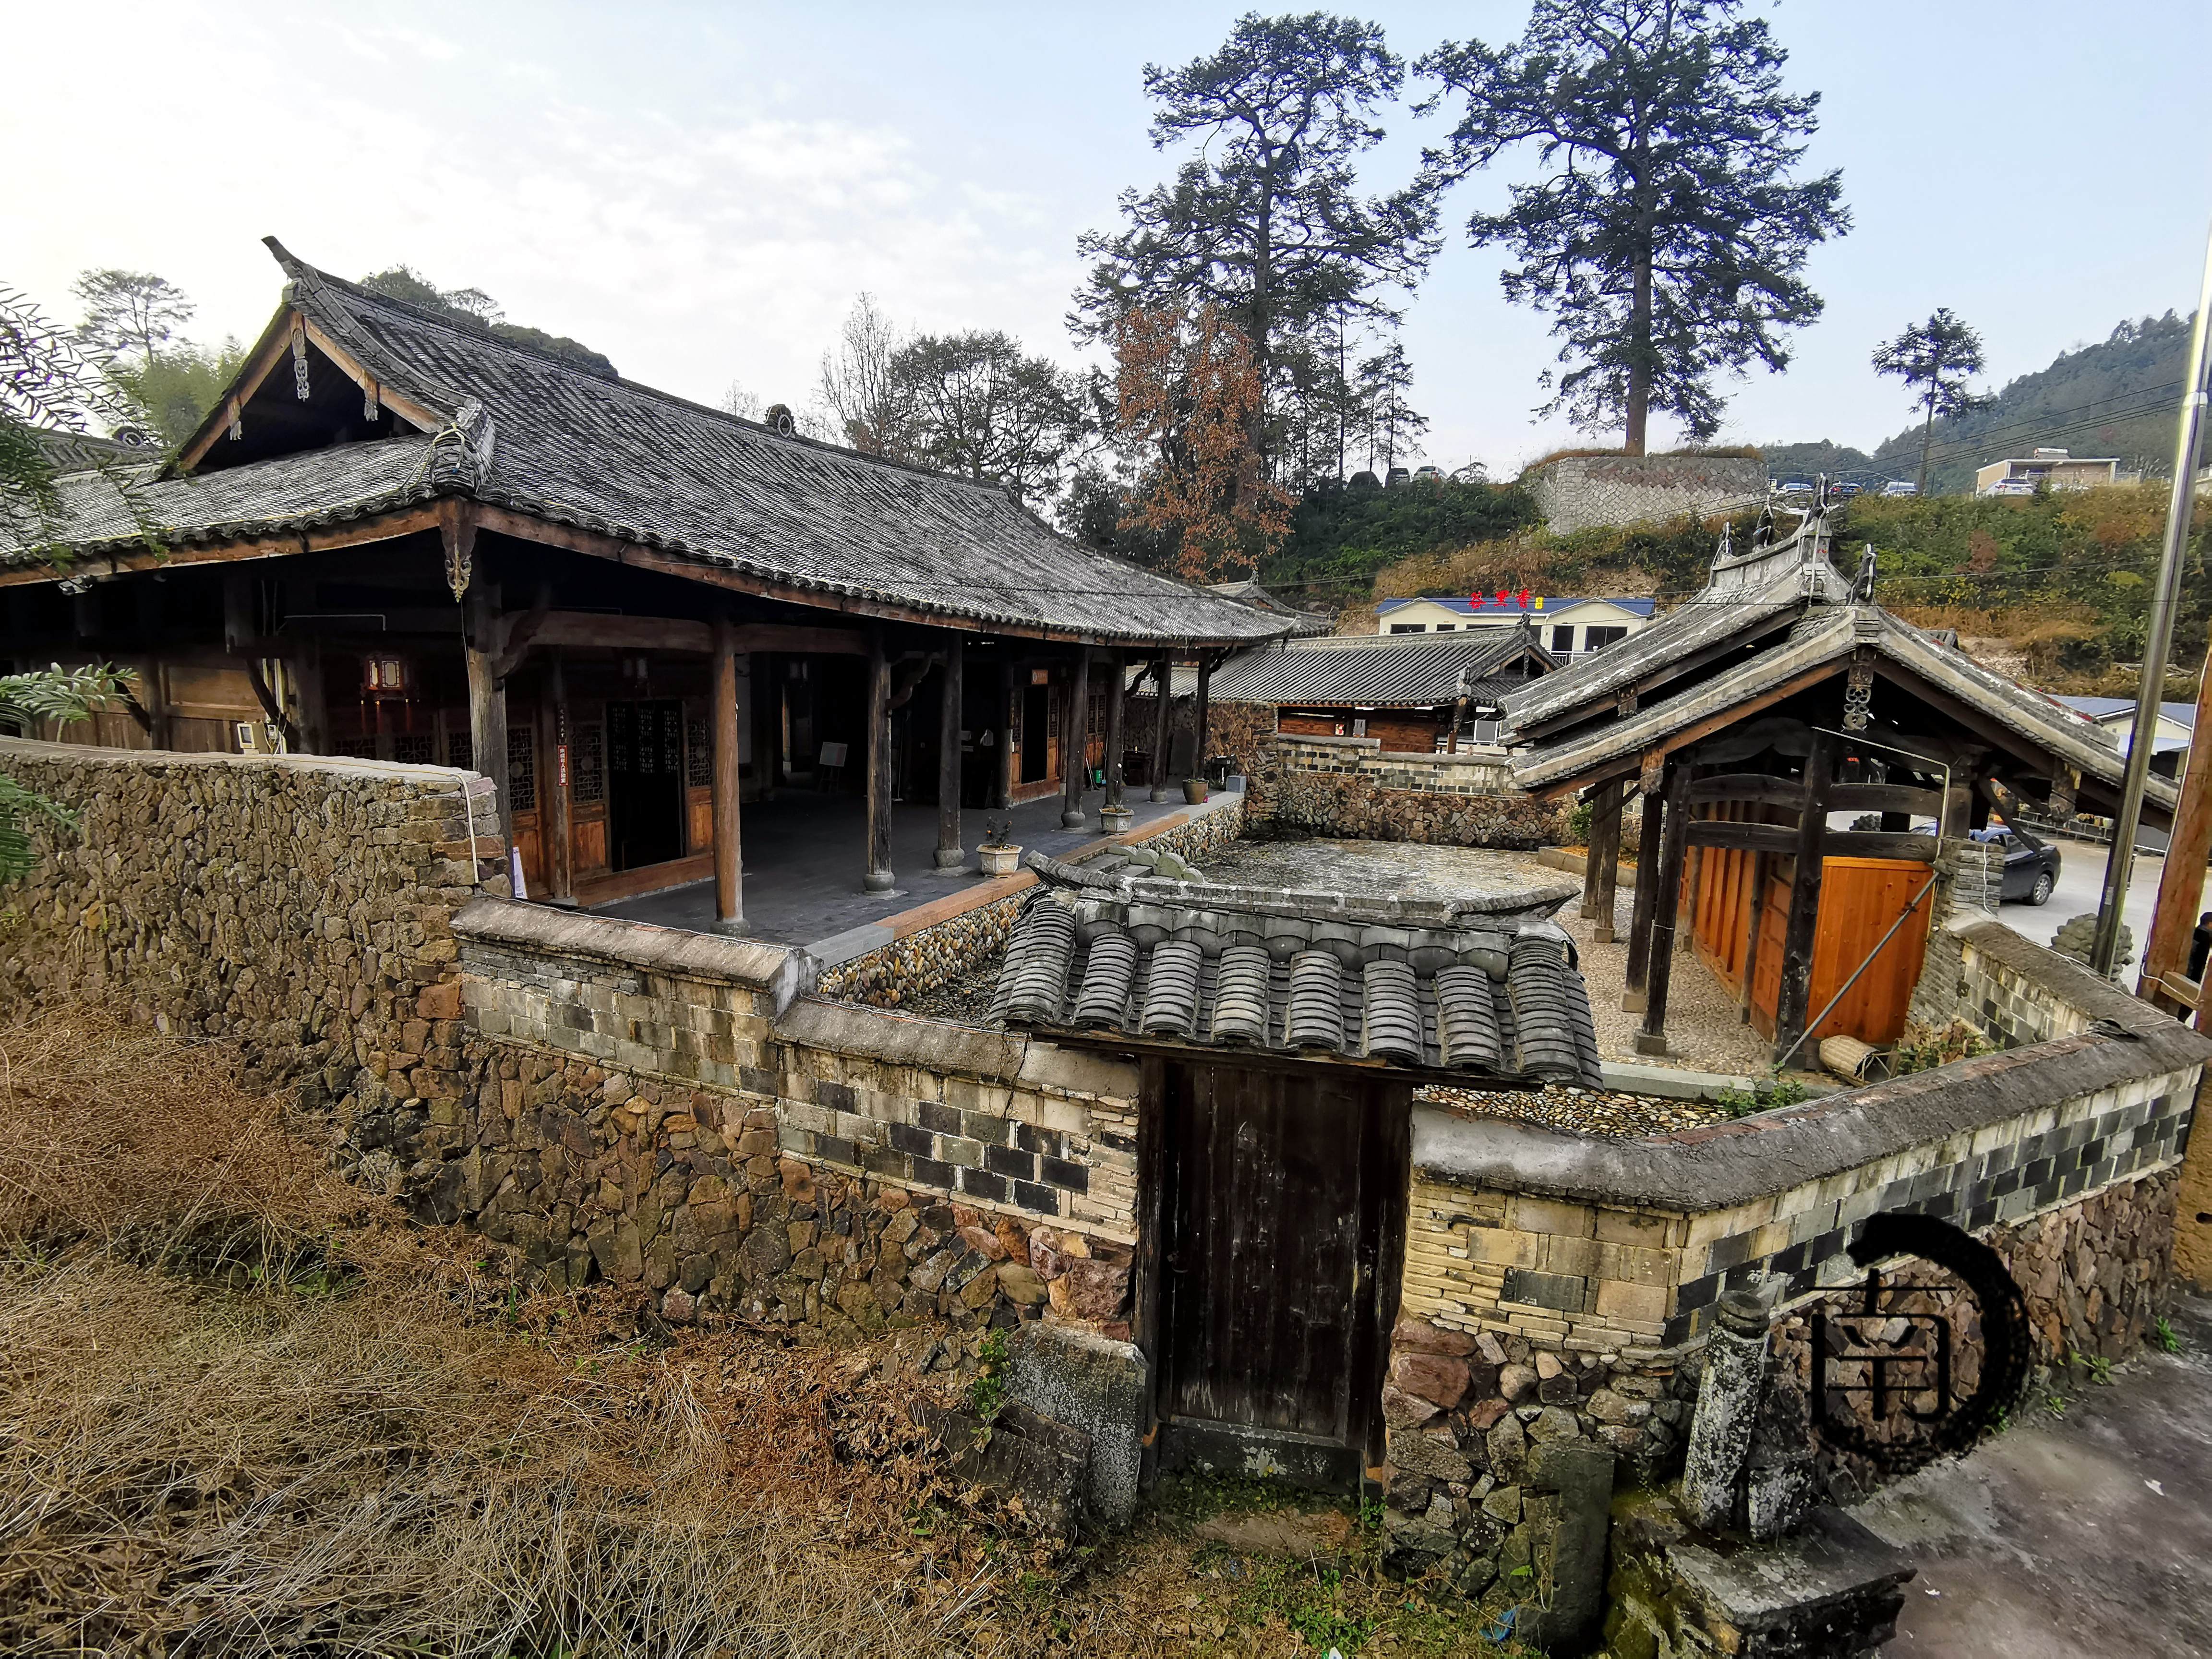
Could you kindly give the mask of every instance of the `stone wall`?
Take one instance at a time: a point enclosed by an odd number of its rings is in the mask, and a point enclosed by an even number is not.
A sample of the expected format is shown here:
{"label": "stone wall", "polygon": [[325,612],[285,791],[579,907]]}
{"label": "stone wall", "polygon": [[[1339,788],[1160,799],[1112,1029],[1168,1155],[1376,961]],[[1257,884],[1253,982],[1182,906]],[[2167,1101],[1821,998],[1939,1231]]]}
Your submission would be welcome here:
{"label": "stone wall", "polygon": [[1114,1335],[1127,1335],[1124,1310],[1135,1227],[1135,1069],[1016,1036],[895,1015],[802,994],[811,974],[802,952],[501,901],[483,901],[455,917],[469,1036],[460,1066],[416,1099],[371,1085],[341,1103],[364,1169],[439,1219],[463,1219],[520,1246],[550,1275],[643,1283],[672,1320],[721,1309],[833,1329],[934,1314],[974,1327],[1049,1310]]}
{"label": "stone wall", "polygon": [[33,824],[41,866],[1,899],[0,986],[17,1006],[52,1000],[93,1000],[178,1035],[224,1036],[277,1076],[313,1069],[404,1074],[416,1069],[458,1010],[452,913],[479,890],[505,892],[504,873],[481,882],[471,853],[470,801],[482,832],[491,825],[490,783],[460,771],[328,758],[138,752],[0,739],[0,770],[77,814],[76,834]]}
{"label": "stone wall", "polygon": [[1703,516],[1759,503],[1766,498],[1768,480],[1765,463],[1757,458],[1696,455],[1629,456],[1609,454],[1561,458],[1534,470],[1523,477],[1552,532],[1559,535],[1595,526],[1626,525],[1692,514]]}
{"label": "stone wall", "polygon": [[1652,1478],[1678,1456],[1694,1390],[1694,1359],[1722,1293],[1755,1288],[1789,1308],[1863,1275],[1845,1252],[1869,1217],[1908,1210],[1948,1220],[1985,1240],[2008,1263],[2026,1297],[2039,1364],[2124,1358],[2140,1346],[2167,1285],[2177,1181],[2209,1041],[2094,979],[2024,957],[2041,947],[1982,939],[1982,957],[2029,965],[2049,995],[2079,997],[2075,1014],[2114,1021],[2119,1034],[2084,1030],[1723,1124],[1634,1141],[1600,1141],[1519,1123],[1417,1109],[1401,1311],[1384,1402],[1391,1473],[1386,1524],[1394,1543],[1461,1582],[1498,1570],[1504,1543],[1483,1478],[1520,1441],[1601,1446]]}
{"label": "stone wall", "polygon": [[1283,734],[1276,736],[1270,769],[1255,778],[1254,816],[1279,830],[1334,837],[1525,848],[1558,842],[1564,834],[1561,809],[1537,800],[1514,783],[1504,750],[1470,749],[1454,755],[1394,753],[1382,750],[1377,739]]}

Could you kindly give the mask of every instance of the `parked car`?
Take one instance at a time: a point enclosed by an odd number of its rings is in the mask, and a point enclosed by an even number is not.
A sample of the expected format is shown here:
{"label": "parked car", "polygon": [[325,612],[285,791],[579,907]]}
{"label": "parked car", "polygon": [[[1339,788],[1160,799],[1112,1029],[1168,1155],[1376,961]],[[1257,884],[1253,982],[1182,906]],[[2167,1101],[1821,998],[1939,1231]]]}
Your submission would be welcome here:
{"label": "parked car", "polygon": [[1811,481],[1800,478],[1784,479],[1772,487],[1773,493],[1784,496],[1793,496],[1799,495],[1809,497],[1814,492],[1814,485]]}
{"label": "parked car", "polygon": [[1837,483],[1832,492],[1838,499],[1846,500],[1863,493],[1864,486],[1860,483],[1846,481]]}
{"label": "parked car", "polygon": [[1883,484],[1881,493],[1884,497],[1913,497],[1918,495],[1918,486],[1916,481],[1900,480],[1889,480]]}
{"label": "parked car", "polygon": [[1386,489],[1401,487],[1408,482],[1410,476],[1408,470],[1401,466],[1393,466],[1388,469],[1384,482]]}
{"label": "parked car", "polygon": [[1414,470],[1412,477],[1415,482],[1441,483],[1444,476],[1441,469],[1435,465],[1425,465]]}
{"label": "parked car", "polygon": [[[1969,833],[1972,840],[2005,849],[2000,886],[1999,902],[2021,902],[2037,906],[2046,904],[2054,890],[2063,866],[2058,848],[2020,828],[1998,823]],[[1915,826],[1915,833],[1935,836],[1937,827],[1931,823]]]}
{"label": "parked car", "polygon": [[2008,478],[1997,482],[1986,492],[1991,496],[2032,496],[2035,492],[2035,482],[2024,478]]}

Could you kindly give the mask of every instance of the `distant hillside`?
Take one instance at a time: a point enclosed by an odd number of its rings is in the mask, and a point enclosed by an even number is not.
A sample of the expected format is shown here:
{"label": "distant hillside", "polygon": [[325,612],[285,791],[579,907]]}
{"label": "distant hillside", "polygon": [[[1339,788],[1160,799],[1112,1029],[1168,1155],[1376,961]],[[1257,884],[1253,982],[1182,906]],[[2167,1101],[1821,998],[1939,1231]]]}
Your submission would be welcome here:
{"label": "distant hillside", "polygon": [[[2039,445],[2067,448],[2078,456],[2117,456],[2123,469],[2158,476],[2170,471],[2177,404],[2185,368],[2190,320],[2169,313],[2118,325],[2105,341],[2058,356],[2048,368],[2017,378],[2002,388],[1992,408],[1936,425],[1930,483],[1932,494],[1958,494],[1971,490],[1975,467],[1992,460],[2026,455]],[[1866,480],[1916,476],[1922,430],[1910,424],[1868,454],[1826,441],[1762,445],[1772,475],[1823,471]]]}

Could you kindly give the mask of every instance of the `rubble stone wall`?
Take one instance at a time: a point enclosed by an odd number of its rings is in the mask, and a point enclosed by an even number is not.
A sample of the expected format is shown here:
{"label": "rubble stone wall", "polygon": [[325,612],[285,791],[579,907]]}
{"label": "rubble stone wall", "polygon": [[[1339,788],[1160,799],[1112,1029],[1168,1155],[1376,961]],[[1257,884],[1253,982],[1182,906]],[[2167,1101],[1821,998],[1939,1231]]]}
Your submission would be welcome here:
{"label": "rubble stone wall", "polygon": [[2172,1273],[2176,1193],[2208,1042],[2066,963],[2023,940],[1980,939],[1982,955],[2033,978],[2061,1019],[2122,1018],[2125,1036],[2081,1031],[1720,1125],[1637,1142],[1601,1142],[1531,1126],[1419,1110],[1401,1310],[1383,1401],[1391,1468],[1386,1528],[1399,1562],[1465,1586],[1505,1571],[1507,1477],[1529,1443],[1595,1443],[1653,1478],[1679,1456],[1694,1392],[1694,1366],[1717,1298],[1727,1291],[1759,1288],[1779,1301],[1787,1354],[1790,1310],[1863,1275],[1845,1251],[1870,1216],[1909,1211],[1948,1221],[1988,1243],[2005,1261],[2025,1297],[2038,1365],[2125,1358],[2146,1340]]}
{"label": "rubble stone wall", "polygon": [[69,809],[78,819],[74,833],[33,822],[40,867],[0,897],[0,989],[19,1007],[50,1000],[93,1000],[178,1035],[224,1036],[276,1076],[318,1067],[402,1075],[422,1066],[434,1023],[458,1005],[452,914],[479,891],[505,892],[504,873],[480,881],[470,844],[469,802],[473,798],[480,833],[491,824],[489,781],[460,771],[323,757],[179,754],[0,739],[0,771]]}
{"label": "rubble stone wall", "polygon": [[1377,739],[1278,734],[1268,769],[1255,777],[1252,815],[1279,830],[1335,837],[1523,848],[1558,843],[1565,837],[1561,809],[1536,799],[1514,782],[1504,750],[1478,749],[1451,755],[1396,753],[1382,750]]}
{"label": "rubble stone wall", "polygon": [[1696,455],[1628,456],[1610,454],[1561,458],[1533,471],[1525,480],[1553,534],[1565,534],[1594,526],[1629,525],[1691,514],[1707,515],[1764,501],[1768,483],[1765,462],[1759,458]]}

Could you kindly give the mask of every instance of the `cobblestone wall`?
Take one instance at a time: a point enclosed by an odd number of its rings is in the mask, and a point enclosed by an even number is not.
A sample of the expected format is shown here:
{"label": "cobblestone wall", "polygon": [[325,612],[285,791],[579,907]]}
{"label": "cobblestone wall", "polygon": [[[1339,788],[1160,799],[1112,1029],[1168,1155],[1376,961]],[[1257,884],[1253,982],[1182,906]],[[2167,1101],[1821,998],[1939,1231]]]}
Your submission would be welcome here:
{"label": "cobblestone wall", "polygon": [[1561,809],[1539,801],[1513,782],[1504,750],[1480,750],[1453,755],[1416,755],[1384,752],[1376,739],[1277,735],[1268,769],[1255,778],[1254,817],[1282,830],[1340,838],[1420,842],[1433,844],[1526,848],[1559,842],[1564,835]]}
{"label": "cobblestone wall", "polygon": [[1765,463],[1756,457],[1601,455],[1564,458],[1533,471],[1525,480],[1552,532],[1563,534],[1593,526],[1626,525],[1693,514],[1703,516],[1765,501],[1768,487]]}
{"label": "cobblestone wall", "polygon": [[[42,859],[37,872],[0,897],[0,988],[17,1005],[52,1000],[92,1000],[179,1035],[224,1036],[279,1076],[313,1068],[402,1075],[422,1066],[435,1022],[458,1011],[451,915],[476,891],[464,781],[476,792],[480,830],[489,823],[489,783],[461,772],[318,757],[185,755],[0,739],[0,769],[78,815],[76,834],[33,827]],[[503,893],[503,874],[483,886]]]}
{"label": "cobblestone wall", "polygon": [[720,1309],[832,1329],[935,1315],[972,1326],[1052,1312],[1124,1338],[1135,1210],[1135,1068],[1018,1037],[806,997],[803,952],[507,902],[484,902],[455,918],[460,955],[459,1063],[408,1097],[372,1085],[340,1103],[364,1176],[409,1195],[428,1217],[466,1221],[519,1246],[556,1280],[592,1275],[645,1285],[672,1321]]}

